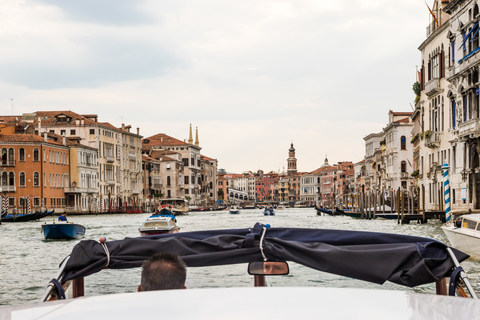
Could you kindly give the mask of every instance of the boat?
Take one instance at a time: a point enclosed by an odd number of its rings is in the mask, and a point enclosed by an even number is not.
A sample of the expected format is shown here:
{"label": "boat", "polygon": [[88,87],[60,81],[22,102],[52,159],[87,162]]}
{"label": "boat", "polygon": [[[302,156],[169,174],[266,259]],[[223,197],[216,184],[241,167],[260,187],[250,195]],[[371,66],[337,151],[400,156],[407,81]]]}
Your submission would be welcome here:
{"label": "boat", "polygon": [[294,205],[294,208],[306,208],[309,206],[305,203],[307,202],[300,201],[297,201]]}
{"label": "boat", "polygon": [[12,214],[8,214],[2,217],[2,222],[22,222],[38,220],[50,215],[51,215],[56,211],[54,210],[49,211],[45,210],[46,211],[38,211],[28,214],[18,214],[14,216]]}
{"label": "boat", "polygon": [[361,212],[356,211],[342,210],[338,208],[336,208],[335,211],[338,214],[340,214],[352,217],[353,218],[357,219],[361,218]]}
{"label": "boat", "polygon": [[379,213],[375,214],[375,217],[379,219],[386,220],[390,220],[394,219],[398,220],[398,213],[392,212],[394,213]]}
{"label": "boat", "polygon": [[275,212],[273,207],[270,207],[266,208],[263,212],[263,214],[267,216],[268,215],[275,215]]}
{"label": "boat", "polygon": [[319,215],[326,214],[334,216],[340,214],[335,211],[330,210],[328,209],[322,208],[315,206],[315,211],[316,209],[317,215]]}
{"label": "boat", "polygon": [[[206,317],[239,318],[246,317],[255,319],[276,318],[282,319],[300,315],[308,319],[318,319],[319,309],[326,316],[338,319],[353,319],[362,313],[362,318],[388,319],[432,319],[438,315],[438,319],[475,319],[480,311],[480,302],[460,264],[468,255],[431,238],[372,232],[302,228],[274,228],[258,223],[251,228],[237,229],[196,231],[145,238],[126,238],[122,240],[106,241],[85,240],[78,243],[63,261],[57,274],[48,286],[41,300],[50,302],[0,308],[0,315],[7,318],[19,310],[25,318],[65,319],[102,318],[106,316],[117,318],[143,317],[163,308],[179,319],[197,318],[200,313]],[[240,263],[248,264],[247,272],[255,277],[252,282],[257,287],[266,286],[265,276],[272,274],[285,275],[289,273],[288,262],[294,262],[313,269],[377,284],[382,284],[387,281],[409,288],[432,283],[440,295],[448,292],[449,296],[421,294],[397,290],[297,287],[234,288],[156,291],[137,293],[116,294],[94,297],[75,298],[85,295],[84,278],[106,269],[139,268],[151,252],[167,251],[178,254],[183,258],[189,268],[198,267],[221,266]],[[280,272],[268,271],[265,267],[271,263],[288,266]],[[54,301],[64,297],[69,286],[74,288],[72,292],[73,299]],[[452,297],[459,294],[473,299]],[[450,277],[451,284],[446,284],[445,277]],[[190,301],[189,307],[185,309],[184,301]],[[211,301],[215,301],[216,308],[211,308]],[[349,307],[345,309],[345,301],[349,301]],[[303,268],[297,268],[295,272],[302,272]]]}
{"label": "boat", "polygon": [[144,221],[139,229],[141,236],[155,235],[160,234],[175,233],[179,232],[180,228],[176,224],[177,220],[173,214],[173,212],[163,207],[160,212],[154,214],[149,217]]}
{"label": "boat", "polygon": [[240,210],[238,206],[231,206],[229,210],[230,213],[233,214],[239,214],[240,212]]}
{"label": "boat", "polygon": [[66,240],[71,239],[76,239],[83,238],[87,229],[82,225],[67,221],[54,221],[52,222],[46,222],[41,225],[42,232],[46,240],[58,240],[62,239]]}
{"label": "boat", "polygon": [[446,223],[441,227],[453,247],[458,249],[467,253],[475,260],[480,260],[480,216],[479,212],[474,214],[466,214],[456,218],[454,222],[450,221]]}

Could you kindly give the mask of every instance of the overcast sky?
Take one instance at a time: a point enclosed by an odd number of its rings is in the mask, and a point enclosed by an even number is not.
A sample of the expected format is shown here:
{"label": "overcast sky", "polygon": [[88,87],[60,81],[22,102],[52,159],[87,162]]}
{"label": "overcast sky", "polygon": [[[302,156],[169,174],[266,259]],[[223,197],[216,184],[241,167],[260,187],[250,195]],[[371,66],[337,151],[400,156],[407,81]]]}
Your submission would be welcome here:
{"label": "overcast sky", "polygon": [[188,139],[189,126],[198,127],[202,154],[217,159],[220,167],[230,172],[284,170],[290,144],[294,142],[299,171],[313,171],[323,163],[326,153],[330,162],[363,160],[365,147],[363,137],[386,127],[389,110],[410,111],[415,96],[412,90],[416,68],[420,63],[419,45],[424,41],[429,14],[424,2],[419,0],[390,1],[386,0],[353,1],[349,0],[240,1],[220,0],[200,1],[178,0],[171,1],[129,0],[1,0],[0,8],[0,113],[6,115],[13,114],[43,110],[71,110],[78,113],[97,113],[100,119],[119,127],[123,123],[138,127],[143,136],[165,133],[179,139]]}

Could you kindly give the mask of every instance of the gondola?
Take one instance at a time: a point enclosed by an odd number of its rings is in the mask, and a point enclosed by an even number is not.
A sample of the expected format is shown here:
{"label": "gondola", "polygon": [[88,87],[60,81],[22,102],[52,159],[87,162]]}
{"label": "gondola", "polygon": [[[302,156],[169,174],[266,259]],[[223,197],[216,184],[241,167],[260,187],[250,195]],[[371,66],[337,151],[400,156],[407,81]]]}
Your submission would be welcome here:
{"label": "gondola", "polygon": [[53,214],[55,210],[48,211],[46,210],[44,211],[38,211],[28,214],[19,214],[14,217],[11,213],[3,217],[2,218],[2,222],[22,222],[38,220],[45,217]]}

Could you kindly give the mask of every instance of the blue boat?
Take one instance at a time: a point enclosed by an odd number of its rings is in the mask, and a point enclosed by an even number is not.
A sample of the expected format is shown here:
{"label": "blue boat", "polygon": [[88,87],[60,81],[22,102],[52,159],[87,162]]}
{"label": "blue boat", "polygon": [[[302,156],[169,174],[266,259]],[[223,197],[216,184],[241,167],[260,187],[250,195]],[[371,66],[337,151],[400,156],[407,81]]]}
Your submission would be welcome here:
{"label": "blue boat", "polygon": [[42,231],[44,235],[45,239],[77,239],[82,238],[85,234],[86,229],[84,226],[74,223],[66,221],[56,221],[54,222],[46,223],[42,225]]}
{"label": "blue boat", "polygon": [[275,215],[275,211],[274,211],[273,207],[269,207],[265,209],[263,213],[265,214],[263,215]]}

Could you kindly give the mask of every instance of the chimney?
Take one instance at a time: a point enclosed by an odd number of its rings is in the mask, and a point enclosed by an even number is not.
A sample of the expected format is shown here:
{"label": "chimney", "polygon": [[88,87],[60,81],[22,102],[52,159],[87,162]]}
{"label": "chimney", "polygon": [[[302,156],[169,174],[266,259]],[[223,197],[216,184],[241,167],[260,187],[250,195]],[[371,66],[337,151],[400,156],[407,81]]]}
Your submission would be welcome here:
{"label": "chimney", "polygon": [[163,144],[163,137],[160,138],[162,139],[160,139]]}
{"label": "chimney", "polygon": [[79,120],[75,120],[76,125],[78,126],[80,123],[80,121]]}
{"label": "chimney", "polygon": [[44,132],[44,141],[47,142],[47,132]]}
{"label": "chimney", "polygon": [[121,127],[122,129],[122,131],[125,131],[125,125],[123,122]]}
{"label": "chimney", "polygon": [[81,119],[81,124],[83,127],[84,123],[84,119]]}
{"label": "chimney", "polygon": [[63,145],[66,146],[66,139],[65,135],[61,138],[63,138]]}
{"label": "chimney", "polygon": [[138,126],[137,128],[137,135],[140,135],[139,131],[140,133],[140,128]]}
{"label": "chimney", "polygon": [[38,117],[38,133],[41,137],[41,119],[42,118]]}

